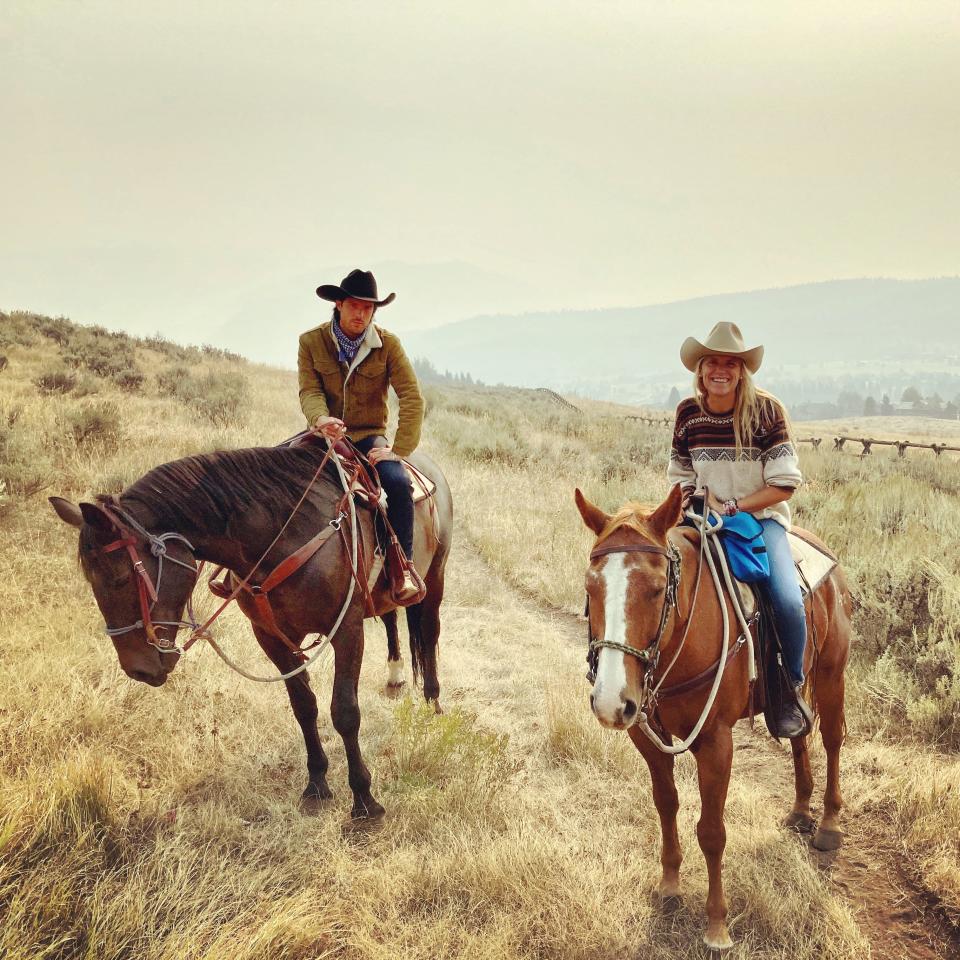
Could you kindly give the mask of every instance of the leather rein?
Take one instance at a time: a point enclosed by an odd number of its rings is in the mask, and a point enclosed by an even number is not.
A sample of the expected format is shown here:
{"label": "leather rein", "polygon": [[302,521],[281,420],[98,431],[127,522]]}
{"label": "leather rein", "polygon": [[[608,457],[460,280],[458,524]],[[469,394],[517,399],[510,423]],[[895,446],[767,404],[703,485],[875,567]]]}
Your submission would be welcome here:
{"label": "leather rein", "polygon": [[[267,594],[307,563],[336,533],[350,553],[342,523],[350,517],[345,509],[346,501],[352,494],[349,483],[337,507],[337,514],[322,531],[283,560],[258,584],[251,584],[251,579],[263,561],[279,540],[334,454],[334,445],[330,444],[317,470],[279,532],[247,574],[232,590],[224,583],[215,583],[215,578],[223,568],[218,568],[209,579],[210,590],[225,602],[202,624],[197,622],[192,609],[192,587],[187,602],[187,620],[163,621],[154,620],[152,614],[161,588],[164,558],[195,573],[194,588],[199,579],[204,563],[196,563],[194,547],[186,537],[176,532],[153,534],[118,505],[101,503],[100,507],[114,525],[120,537],[100,548],[104,554],[126,548],[136,579],[141,616],[139,620],[126,626],[105,628],[106,635],[113,637],[143,629],[147,644],[163,654],[184,652],[200,638],[209,639],[206,630],[242,591],[247,591],[252,597],[258,612],[278,638],[301,660],[306,660],[306,651],[322,641],[301,649],[280,630]],[[138,541],[134,532],[145,539],[158,562],[156,583],[151,579],[137,550]],[[180,540],[191,553],[191,563],[167,554],[168,540]],[[357,570],[351,561],[352,575],[364,592],[368,606],[372,602],[363,572],[362,556],[358,556]],[[361,477],[369,491],[373,482],[370,474],[358,459],[350,481]],[[192,634],[181,648],[175,643],[176,629],[189,626]],[[168,640],[158,634],[158,628],[174,627],[173,635]]]}

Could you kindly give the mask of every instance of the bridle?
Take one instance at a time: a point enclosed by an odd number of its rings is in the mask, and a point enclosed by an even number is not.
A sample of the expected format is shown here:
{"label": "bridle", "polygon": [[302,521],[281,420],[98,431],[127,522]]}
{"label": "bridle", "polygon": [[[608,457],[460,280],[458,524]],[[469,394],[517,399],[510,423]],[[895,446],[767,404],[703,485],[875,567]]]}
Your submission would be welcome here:
{"label": "bridle", "polygon": [[[671,609],[676,609],[679,617],[678,594],[681,572],[681,557],[675,545],[668,540],[666,549],[650,544],[641,544],[595,548],[590,556],[591,562],[609,554],[638,552],[664,555],[668,562],[668,582],[657,633],[644,649],[590,637],[588,680],[595,682],[600,648],[611,648],[636,658],[644,664],[641,696],[634,722],[661,753],[676,755],[689,749],[701,732],[713,707],[728,663],[742,649],[748,649],[748,674],[751,690],[756,677],[751,628],[755,621],[748,622],[736,600],[737,594],[722,548],[716,547],[716,561],[713,550],[708,546],[708,538],[722,527],[722,523],[712,526],[708,523],[709,492],[704,489],[702,515],[688,509],[684,516],[699,522],[700,545],[697,572],[687,613],[686,624],[670,662],[660,671],[659,679],[654,677],[659,661],[660,645]],[[678,661],[695,620],[694,616],[705,564],[709,569],[719,604],[723,628],[720,656],[716,662],[700,675],[665,689],[664,683]],[[680,743],[673,743],[656,718],[658,697],[685,696],[707,684],[710,688],[699,718]],[[730,642],[730,619],[724,596],[725,585],[743,633],[734,642]],[[660,726],[659,732],[651,724]]]}
{"label": "bridle", "polygon": [[[353,485],[362,475],[366,480],[364,488],[370,496],[380,491],[358,459],[351,475],[347,474],[333,443],[328,442],[326,451],[312,478],[277,534],[244,578],[240,578],[232,590],[225,586],[223,592],[212,582],[223,568],[219,568],[210,579],[210,591],[224,599],[216,611],[200,625],[193,612],[193,593],[204,564],[196,564],[195,549],[185,536],[176,532],[153,534],[115,502],[100,503],[99,507],[120,534],[119,538],[98,549],[105,554],[125,548],[136,576],[141,619],[124,627],[106,627],[106,635],[113,637],[143,629],[147,644],[162,653],[184,653],[199,639],[206,639],[230,667],[249,679],[261,682],[284,681],[304,671],[329,644],[342,623],[352,601],[356,583],[366,592],[367,602],[372,605],[368,583],[360,578],[362,559],[359,554],[356,509],[351,493]],[[266,594],[271,585],[276,586],[306,563],[335,534],[339,534],[349,558],[352,577],[337,619],[324,638],[303,649],[297,647],[279,631],[279,636],[302,661],[295,669],[274,677],[255,677],[231,661],[220,649],[208,631],[209,627],[244,590],[264,602],[269,621],[275,623]],[[279,564],[261,584],[251,584],[251,578],[283,535],[330,461],[335,467],[345,495],[338,507],[338,514],[322,531]],[[187,620],[153,621],[152,612],[157,602],[162,579],[164,558],[194,572],[194,582],[186,598]],[[137,551],[138,541],[131,530],[146,540],[158,562],[156,584],[152,581]],[[182,541],[193,556],[190,564],[167,554],[167,540]],[[180,627],[190,627],[191,635],[181,647],[176,644],[175,633]],[[157,635],[157,627],[174,627],[174,636],[167,640]],[[350,537],[346,537],[342,529],[343,521],[348,521]],[[305,651],[314,648],[316,652],[307,658]]]}
{"label": "bridle", "polygon": [[669,540],[665,548],[652,544],[634,544],[602,546],[595,548],[590,555],[591,563],[603,557],[614,554],[643,553],[664,556],[667,561],[667,581],[657,631],[644,647],[637,647],[624,643],[590,637],[589,650],[589,667],[588,680],[594,683],[600,649],[606,648],[616,650],[640,660],[652,673],[659,663],[660,646],[671,611],[677,608],[682,566],[682,559],[675,545]]}
{"label": "bridle", "polygon": [[[101,552],[108,554],[126,548],[136,578],[141,618],[132,624],[119,627],[106,627],[105,632],[110,637],[118,636],[137,630],[144,630],[146,643],[162,654],[181,653],[174,636],[166,640],[156,632],[158,627],[189,627],[196,630],[199,626],[188,611],[191,620],[161,621],[153,620],[152,613],[157,602],[162,580],[164,559],[192,571],[196,581],[199,571],[195,562],[187,563],[167,553],[167,540],[178,540],[184,543],[192,555],[195,549],[186,537],[176,532],[153,534],[147,530],[127,512],[114,503],[109,505],[101,503],[100,508],[113,523],[120,537],[100,548]],[[158,561],[156,584],[150,577],[137,551],[138,540],[131,531],[136,532],[149,543],[151,553]]]}

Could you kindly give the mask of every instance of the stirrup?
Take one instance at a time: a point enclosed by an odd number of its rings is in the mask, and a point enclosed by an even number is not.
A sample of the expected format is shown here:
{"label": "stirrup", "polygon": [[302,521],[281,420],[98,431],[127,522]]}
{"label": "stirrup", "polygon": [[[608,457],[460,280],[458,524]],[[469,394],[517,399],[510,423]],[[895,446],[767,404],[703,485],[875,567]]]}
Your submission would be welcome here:
{"label": "stirrup", "polygon": [[409,606],[421,603],[426,594],[426,587],[422,579],[416,571],[411,566],[403,571],[402,577],[398,578],[398,582],[392,586],[391,599],[400,606]]}

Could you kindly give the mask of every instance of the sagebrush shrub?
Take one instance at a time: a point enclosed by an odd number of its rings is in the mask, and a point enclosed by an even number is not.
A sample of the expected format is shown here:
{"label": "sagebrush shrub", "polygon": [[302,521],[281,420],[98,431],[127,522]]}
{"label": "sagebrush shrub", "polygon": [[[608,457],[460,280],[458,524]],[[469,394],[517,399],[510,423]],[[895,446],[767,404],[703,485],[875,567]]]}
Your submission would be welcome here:
{"label": "sagebrush shrub", "polygon": [[32,322],[33,315],[14,311],[11,315],[0,312],[0,347],[4,347],[16,345],[29,347],[35,345],[37,337]]}
{"label": "sagebrush shrub", "polygon": [[189,407],[196,417],[208,421],[217,426],[237,426],[245,423],[251,402],[249,387],[246,378],[239,372],[211,372],[199,377],[195,376],[182,366],[175,366],[159,374],[157,378],[160,391],[171,395]]}
{"label": "sagebrush shrub", "polygon": [[161,394],[169,394],[177,397],[183,386],[190,379],[191,374],[188,368],[182,365],[175,365],[162,371],[156,376],[158,389]]}
{"label": "sagebrush shrub", "polygon": [[98,443],[107,449],[116,449],[124,435],[119,408],[113,401],[102,400],[72,409],[65,414],[65,425],[78,447],[88,447]]}
{"label": "sagebrush shrub", "polygon": [[0,410],[0,479],[7,494],[24,499],[31,497],[43,490],[52,482],[54,467],[49,448],[42,436],[38,436],[21,421],[22,406],[17,405]]}
{"label": "sagebrush shrub", "polygon": [[394,740],[388,752],[389,772],[394,790],[444,790],[446,803],[456,809],[468,804],[476,813],[492,809],[500,793],[517,771],[517,764],[509,759],[509,736],[484,730],[475,714],[456,708],[444,714],[437,714],[431,704],[415,703],[407,696],[395,709]]}
{"label": "sagebrush shrub", "polygon": [[74,328],[73,324],[65,318],[59,317],[57,318],[39,318],[37,325],[38,331],[44,336],[54,341],[61,347],[68,343]]}
{"label": "sagebrush shrub", "polygon": [[123,390],[132,391],[141,388],[145,378],[138,366],[132,345],[127,339],[121,339],[102,328],[93,327],[89,328],[75,328],[75,333],[63,351],[63,360],[74,368],[86,370],[102,378],[110,380]]}
{"label": "sagebrush shrub", "polygon": [[119,388],[125,392],[132,393],[141,389],[145,380],[144,374],[138,369],[132,369],[115,375],[111,377],[112,382]]}
{"label": "sagebrush shrub", "polygon": [[77,374],[62,366],[58,365],[44,370],[34,379],[33,383],[42,394],[65,394],[70,392],[76,387],[78,380]]}

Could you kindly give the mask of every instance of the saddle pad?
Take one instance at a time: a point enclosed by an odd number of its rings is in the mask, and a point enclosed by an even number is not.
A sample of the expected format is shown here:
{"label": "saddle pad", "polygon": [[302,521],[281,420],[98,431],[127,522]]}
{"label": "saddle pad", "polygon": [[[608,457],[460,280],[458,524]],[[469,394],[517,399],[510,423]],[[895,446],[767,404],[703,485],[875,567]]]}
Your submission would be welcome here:
{"label": "saddle pad", "polygon": [[800,574],[801,588],[804,594],[815,592],[837,565],[837,558],[828,552],[827,548],[819,546],[804,530],[794,528],[788,535],[795,563]]}
{"label": "saddle pad", "polygon": [[421,472],[411,465],[408,461],[404,460],[403,462],[413,487],[413,499],[415,504],[427,499],[434,495],[436,491],[436,484]]}
{"label": "saddle pad", "polygon": [[[798,574],[798,578],[804,599],[816,591],[837,565],[837,558],[827,551],[826,547],[817,544],[804,529],[796,528],[788,533],[788,540]],[[748,618],[756,612],[756,598],[751,586],[733,578],[740,596],[742,609]]]}

